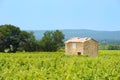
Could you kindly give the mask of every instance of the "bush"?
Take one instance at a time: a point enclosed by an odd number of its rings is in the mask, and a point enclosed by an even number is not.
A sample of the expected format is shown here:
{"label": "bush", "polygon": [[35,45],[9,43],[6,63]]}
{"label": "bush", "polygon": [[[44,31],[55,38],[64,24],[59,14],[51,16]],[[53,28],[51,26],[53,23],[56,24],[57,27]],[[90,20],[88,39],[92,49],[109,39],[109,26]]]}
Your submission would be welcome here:
{"label": "bush", "polygon": [[56,51],[59,52],[65,52],[65,49],[64,48],[60,48]]}

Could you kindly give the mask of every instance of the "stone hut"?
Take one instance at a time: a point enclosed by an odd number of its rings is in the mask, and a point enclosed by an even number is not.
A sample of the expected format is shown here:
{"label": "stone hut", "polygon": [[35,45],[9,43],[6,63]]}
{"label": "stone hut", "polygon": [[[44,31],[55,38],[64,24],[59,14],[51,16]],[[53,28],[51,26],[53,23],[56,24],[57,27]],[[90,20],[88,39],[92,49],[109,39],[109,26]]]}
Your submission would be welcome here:
{"label": "stone hut", "polygon": [[65,53],[68,54],[72,54],[81,55],[85,54],[91,56],[97,56],[98,54],[98,42],[95,40],[91,38],[83,38],[76,37],[72,38],[66,41],[65,44]]}

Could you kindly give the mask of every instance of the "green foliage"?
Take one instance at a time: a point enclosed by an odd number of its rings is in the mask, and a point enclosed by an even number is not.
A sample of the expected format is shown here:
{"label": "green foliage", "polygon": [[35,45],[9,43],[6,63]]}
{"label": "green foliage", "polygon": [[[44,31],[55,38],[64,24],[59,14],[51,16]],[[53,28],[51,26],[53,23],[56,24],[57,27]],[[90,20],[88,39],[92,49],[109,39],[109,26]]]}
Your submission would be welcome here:
{"label": "green foliage", "polygon": [[[9,48],[12,52],[16,51],[19,44],[19,39],[20,29],[18,27],[11,25],[1,25],[0,28],[0,51],[4,51],[4,50]],[[10,44],[13,48],[13,49],[10,48]]]}
{"label": "green foliage", "polygon": [[34,36],[33,32],[30,32],[22,31],[17,27],[13,25],[6,24],[4,25],[0,25],[0,52],[9,52],[24,51],[30,52],[35,51],[57,51],[58,49],[59,48],[64,45],[63,38],[64,40],[64,34],[60,31],[59,30],[53,31],[47,31],[45,32],[43,37],[42,40],[36,40]]}
{"label": "green foliage", "polygon": [[120,50],[120,45],[109,45],[108,48],[108,50]]}
{"label": "green foliage", "polygon": [[47,31],[45,32],[43,37],[41,41],[42,45],[44,51],[58,51],[56,50],[64,45],[63,38],[64,40],[64,35],[61,31],[57,30],[55,31]]}
{"label": "green foliage", "polygon": [[[6,25],[1,25],[0,28],[0,52],[5,52],[3,51],[8,52],[16,52],[17,50],[26,51],[36,51],[37,48],[38,50],[37,45],[37,41],[36,41],[34,36],[32,32],[21,31],[19,28],[13,25],[12,25],[4,24]],[[9,51],[6,51],[7,50]]]}
{"label": "green foliage", "polygon": [[38,53],[40,52],[29,53],[25,53],[7,54],[0,53],[0,80],[120,80],[120,51],[110,50],[111,51],[105,50],[100,50],[99,52],[99,56],[97,57],[90,57],[71,55],[64,55],[64,53],[56,52],[44,52]]}
{"label": "green foliage", "polygon": [[99,48],[101,50],[120,50],[120,45],[114,44],[109,44],[107,45],[100,45]]}
{"label": "green foliage", "polygon": [[20,37],[19,50],[22,50],[23,52],[23,50],[31,52],[29,51],[36,51],[37,41],[36,41],[34,36],[33,33],[34,32],[30,32],[22,31],[21,30]]}
{"label": "green foliage", "polygon": [[64,46],[63,48],[60,48],[56,51],[59,52],[65,52]]}

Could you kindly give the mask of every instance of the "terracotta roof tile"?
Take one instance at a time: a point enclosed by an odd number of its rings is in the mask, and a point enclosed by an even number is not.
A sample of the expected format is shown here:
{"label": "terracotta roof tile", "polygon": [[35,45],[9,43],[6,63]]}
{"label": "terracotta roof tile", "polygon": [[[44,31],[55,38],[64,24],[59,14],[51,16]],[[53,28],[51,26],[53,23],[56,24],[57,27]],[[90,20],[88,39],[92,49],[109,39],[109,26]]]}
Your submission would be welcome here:
{"label": "terracotta roof tile", "polygon": [[83,38],[75,37],[73,38],[72,38],[66,41],[65,43],[74,42],[85,42],[91,40],[93,38]]}

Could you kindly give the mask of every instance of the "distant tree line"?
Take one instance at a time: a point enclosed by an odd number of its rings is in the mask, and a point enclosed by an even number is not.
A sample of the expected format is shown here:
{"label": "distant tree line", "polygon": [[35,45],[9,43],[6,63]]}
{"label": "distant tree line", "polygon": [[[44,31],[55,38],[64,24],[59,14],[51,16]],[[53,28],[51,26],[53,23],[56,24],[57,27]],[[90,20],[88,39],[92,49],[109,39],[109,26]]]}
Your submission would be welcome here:
{"label": "distant tree line", "polygon": [[118,44],[107,44],[105,45],[100,45],[99,48],[101,50],[120,50],[120,45]]}
{"label": "distant tree line", "polygon": [[101,45],[108,45],[109,44],[114,45],[118,45],[119,44],[120,46],[120,40],[118,39],[113,39],[115,38],[111,39],[98,40],[96,41],[99,41]]}
{"label": "distant tree line", "polygon": [[64,46],[64,35],[60,30],[50,31],[46,31],[44,34],[44,35],[41,40],[36,40],[33,32],[28,32],[20,30],[20,28],[16,26],[8,24],[4,24],[6,25],[0,25],[0,52],[6,52],[4,51],[9,52],[24,51],[32,52],[30,51],[56,51],[60,48]]}

